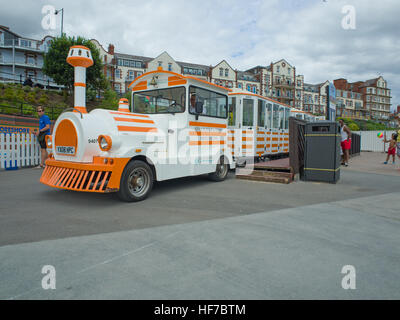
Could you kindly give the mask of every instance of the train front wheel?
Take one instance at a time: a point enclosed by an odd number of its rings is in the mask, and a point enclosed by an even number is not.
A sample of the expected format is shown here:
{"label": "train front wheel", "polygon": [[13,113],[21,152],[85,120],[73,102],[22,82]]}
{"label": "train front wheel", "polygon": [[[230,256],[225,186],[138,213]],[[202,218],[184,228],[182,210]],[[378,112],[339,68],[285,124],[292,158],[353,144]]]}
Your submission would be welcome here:
{"label": "train front wheel", "polygon": [[123,172],[121,179],[120,188],[118,192],[118,197],[122,200],[128,202],[134,202],[144,200],[150,193],[152,189],[153,185],[153,172],[148,164],[144,162],[139,160],[135,160],[127,164]]}

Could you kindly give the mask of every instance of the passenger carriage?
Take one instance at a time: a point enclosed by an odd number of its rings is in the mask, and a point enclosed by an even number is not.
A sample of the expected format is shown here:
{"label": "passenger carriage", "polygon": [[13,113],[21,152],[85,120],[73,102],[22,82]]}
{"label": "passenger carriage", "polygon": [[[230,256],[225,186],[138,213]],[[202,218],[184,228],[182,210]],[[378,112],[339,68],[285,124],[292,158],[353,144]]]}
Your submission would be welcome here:
{"label": "passenger carriage", "polygon": [[238,163],[251,159],[258,159],[270,156],[282,154],[289,152],[289,127],[290,107],[277,101],[252,93],[238,89],[234,89],[229,95],[229,107],[228,146],[232,155],[237,159]]}

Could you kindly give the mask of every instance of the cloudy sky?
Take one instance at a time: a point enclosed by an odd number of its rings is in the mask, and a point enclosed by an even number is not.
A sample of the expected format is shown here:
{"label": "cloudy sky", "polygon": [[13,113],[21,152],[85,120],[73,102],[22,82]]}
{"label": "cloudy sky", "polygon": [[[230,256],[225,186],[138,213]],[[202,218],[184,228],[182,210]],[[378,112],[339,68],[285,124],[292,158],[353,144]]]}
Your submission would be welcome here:
{"label": "cloudy sky", "polygon": [[[297,74],[304,74],[306,83],[318,83],[342,77],[352,82],[374,78],[381,75],[388,81],[388,85],[392,90],[392,108],[400,103],[400,32],[399,28],[400,4],[399,0],[246,0],[129,0],[97,1],[31,0],[2,1],[0,15],[0,25],[4,25],[22,36],[41,39],[46,34],[59,35],[61,19],[57,19],[56,30],[45,30],[42,26],[43,17],[42,10],[44,6],[51,5],[58,9],[64,8],[64,32],[71,36],[81,35],[87,38],[96,38],[106,49],[109,43],[114,43],[116,52],[154,57],[166,50],[175,60],[208,65],[214,65],[225,59],[234,69],[245,70],[257,65],[267,65],[283,58],[296,67]],[[348,20],[350,12],[344,6],[353,6],[355,20]],[[343,28],[343,21],[353,28]]]}

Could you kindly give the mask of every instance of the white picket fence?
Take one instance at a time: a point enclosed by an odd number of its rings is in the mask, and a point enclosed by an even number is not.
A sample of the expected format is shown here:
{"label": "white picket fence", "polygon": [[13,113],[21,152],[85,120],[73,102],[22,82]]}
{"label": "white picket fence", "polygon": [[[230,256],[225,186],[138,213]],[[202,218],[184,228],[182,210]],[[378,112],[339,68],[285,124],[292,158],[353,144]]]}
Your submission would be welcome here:
{"label": "white picket fence", "polygon": [[388,144],[390,143],[384,143],[384,138],[379,138],[378,135],[380,133],[386,133],[386,138],[388,141],[391,137],[391,135],[396,131],[354,131],[354,133],[360,134],[361,138],[361,151],[385,152],[388,150]]}
{"label": "white picket fence", "polygon": [[9,169],[23,167],[34,166],[39,165],[40,161],[40,146],[37,140],[37,137],[33,134],[27,134],[21,133],[14,134],[0,133],[0,168],[5,169]]}

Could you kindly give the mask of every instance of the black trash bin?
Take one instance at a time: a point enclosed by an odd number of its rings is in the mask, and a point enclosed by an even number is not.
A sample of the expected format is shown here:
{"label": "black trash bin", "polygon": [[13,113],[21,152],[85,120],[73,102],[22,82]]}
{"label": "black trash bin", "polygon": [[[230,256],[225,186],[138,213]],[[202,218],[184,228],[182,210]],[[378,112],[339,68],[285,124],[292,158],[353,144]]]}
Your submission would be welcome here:
{"label": "black trash bin", "polygon": [[319,181],[335,183],[339,180],[340,176],[341,153],[340,152],[341,148],[340,143],[341,139],[340,132],[340,127],[336,122],[325,121],[321,122],[313,122],[305,124],[305,143],[304,166],[304,174],[303,176],[305,181]]}

